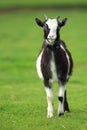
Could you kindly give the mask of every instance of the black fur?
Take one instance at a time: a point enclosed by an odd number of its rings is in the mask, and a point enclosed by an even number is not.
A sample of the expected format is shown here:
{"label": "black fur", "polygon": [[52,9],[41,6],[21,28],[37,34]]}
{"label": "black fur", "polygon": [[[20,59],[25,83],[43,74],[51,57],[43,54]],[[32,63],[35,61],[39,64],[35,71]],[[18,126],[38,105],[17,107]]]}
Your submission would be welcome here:
{"label": "black fur", "polygon": [[61,49],[60,45],[62,45],[65,49],[68,55],[69,55],[70,63],[70,69],[68,75],[71,75],[72,74],[72,70],[73,64],[72,58],[70,53],[67,49],[65,43],[61,40],[56,41],[53,45],[50,45],[45,42],[42,44],[44,44],[43,46],[44,50],[42,55],[41,66],[42,71],[44,79],[44,80],[48,80],[52,78],[51,70],[50,66],[50,62],[52,58],[52,52],[54,55],[56,68],[58,77],[58,80],[62,82],[61,83],[62,85],[66,84],[67,80],[68,82],[67,73],[68,67],[68,63],[65,52]]}
{"label": "black fur", "polygon": [[58,100],[62,103],[63,101],[63,97],[58,96]]}
{"label": "black fur", "polygon": [[64,111],[70,112],[68,104],[66,95],[66,91],[65,90],[64,99]]}
{"label": "black fur", "polygon": [[49,33],[50,30],[47,24],[44,24],[44,39],[47,39],[47,37]]}
{"label": "black fur", "polygon": [[[44,80],[48,80],[48,82],[50,78],[52,78],[50,67],[51,54],[51,50],[45,45],[44,46],[44,50],[42,56],[41,63],[41,67],[44,79]],[[44,44],[45,44],[45,43],[44,42]]]}

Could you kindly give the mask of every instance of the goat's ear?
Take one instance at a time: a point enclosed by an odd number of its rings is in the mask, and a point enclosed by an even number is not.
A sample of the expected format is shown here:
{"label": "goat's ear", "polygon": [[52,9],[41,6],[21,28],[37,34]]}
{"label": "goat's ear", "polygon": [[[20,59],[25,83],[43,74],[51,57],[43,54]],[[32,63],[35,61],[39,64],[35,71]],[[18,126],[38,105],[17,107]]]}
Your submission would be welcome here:
{"label": "goat's ear", "polygon": [[39,25],[41,27],[45,26],[44,25],[44,24],[40,19],[36,18],[35,19],[35,20],[38,26]]}
{"label": "goat's ear", "polygon": [[63,22],[60,22],[60,27],[64,26],[66,24],[67,20],[67,18],[65,18],[61,21]]}

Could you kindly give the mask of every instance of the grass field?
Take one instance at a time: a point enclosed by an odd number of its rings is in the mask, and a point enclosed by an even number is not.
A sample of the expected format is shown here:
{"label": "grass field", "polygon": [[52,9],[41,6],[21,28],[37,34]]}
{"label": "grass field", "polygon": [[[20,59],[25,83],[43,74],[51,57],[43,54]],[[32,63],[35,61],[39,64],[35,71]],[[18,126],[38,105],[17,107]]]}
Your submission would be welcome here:
{"label": "grass field", "polygon": [[[3,15],[0,15],[0,130],[87,130],[87,73],[87,35],[87,31],[86,27],[87,19],[87,12],[83,11],[52,11],[44,10],[40,12],[39,11],[23,13],[19,13]],[[54,114],[54,118],[50,119],[46,119],[46,98],[44,88],[42,83],[39,79],[36,72],[35,64],[36,58],[40,49],[43,38],[43,33],[41,29],[35,23],[34,19],[37,17],[41,18],[42,20],[44,19],[43,15],[46,14],[50,17],[55,17],[60,14],[61,18],[67,17],[68,19],[66,26],[61,30],[61,39],[65,39],[67,46],[71,52],[74,60],[74,68],[73,75],[70,80],[68,84],[68,96],[71,112],[64,115],[64,117],[57,117],[57,88],[58,90],[57,84],[54,84],[54,110],[55,110]]]}

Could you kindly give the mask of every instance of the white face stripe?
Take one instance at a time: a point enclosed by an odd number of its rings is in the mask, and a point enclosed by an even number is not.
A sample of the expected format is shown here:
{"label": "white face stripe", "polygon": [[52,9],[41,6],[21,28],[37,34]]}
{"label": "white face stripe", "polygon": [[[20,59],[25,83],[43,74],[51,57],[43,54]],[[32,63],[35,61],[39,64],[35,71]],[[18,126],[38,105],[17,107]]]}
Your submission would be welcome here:
{"label": "white face stripe", "polygon": [[58,25],[57,19],[48,19],[46,23],[48,26],[50,30],[49,34],[48,35],[48,39],[50,40],[54,40],[58,37],[57,36],[56,32]]}
{"label": "white face stripe", "polygon": [[56,30],[57,26],[58,26],[57,19],[48,19],[46,23],[49,27],[50,29],[55,30]]}

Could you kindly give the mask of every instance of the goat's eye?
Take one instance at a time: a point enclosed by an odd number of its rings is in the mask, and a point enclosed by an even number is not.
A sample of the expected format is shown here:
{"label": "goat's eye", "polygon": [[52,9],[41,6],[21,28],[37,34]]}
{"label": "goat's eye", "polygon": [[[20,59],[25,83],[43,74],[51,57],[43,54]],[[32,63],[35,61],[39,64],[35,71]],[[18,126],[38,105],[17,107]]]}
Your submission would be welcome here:
{"label": "goat's eye", "polygon": [[45,31],[49,31],[51,29],[49,29],[47,24],[45,24],[44,29]]}

